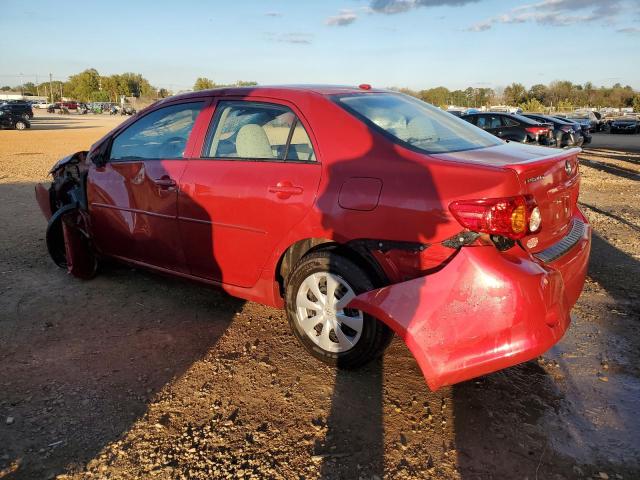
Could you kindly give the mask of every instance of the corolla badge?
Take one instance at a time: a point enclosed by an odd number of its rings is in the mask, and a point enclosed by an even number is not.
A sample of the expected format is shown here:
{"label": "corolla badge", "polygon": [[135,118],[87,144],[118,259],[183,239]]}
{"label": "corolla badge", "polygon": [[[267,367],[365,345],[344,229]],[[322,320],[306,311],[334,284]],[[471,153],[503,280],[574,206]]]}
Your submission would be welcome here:
{"label": "corolla badge", "polygon": [[529,178],[525,180],[525,183],[529,184],[530,183],[536,182],[542,180],[544,177],[544,175],[540,175],[538,176]]}

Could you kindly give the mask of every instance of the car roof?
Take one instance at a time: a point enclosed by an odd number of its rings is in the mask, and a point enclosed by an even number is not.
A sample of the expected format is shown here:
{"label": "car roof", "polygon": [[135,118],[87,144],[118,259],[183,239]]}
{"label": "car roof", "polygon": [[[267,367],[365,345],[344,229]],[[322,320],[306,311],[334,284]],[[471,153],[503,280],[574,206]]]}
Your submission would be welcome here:
{"label": "car roof", "polygon": [[293,94],[315,94],[324,96],[340,94],[367,93],[397,93],[383,89],[363,88],[342,85],[304,84],[299,85],[295,84],[291,85],[254,86],[246,87],[226,87],[189,92],[169,97],[165,100],[187,99],[214,96],[262,96],[287,97]]}

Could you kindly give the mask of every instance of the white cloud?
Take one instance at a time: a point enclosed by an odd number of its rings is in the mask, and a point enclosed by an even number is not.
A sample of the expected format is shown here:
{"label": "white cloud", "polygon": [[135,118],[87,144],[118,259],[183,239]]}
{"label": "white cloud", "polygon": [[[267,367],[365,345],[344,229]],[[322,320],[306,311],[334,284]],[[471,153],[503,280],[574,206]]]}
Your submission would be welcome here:
{"label": "white cloud", "polygon": [[471,26],[466,30],[476,32],[485,31],[497,24],[535,23],[540,25],[557,26],[564,26],[587,22],[608,25],[615,25],[623,14],[625,15],[640,10],[637,0],[610,0],[606,1],[600,0],[543,0],[536,3],[528,4],[514,8],[503,14],[488,19]]}
{"label": "white cloud", "polygon": [[346,26],[351,24],[357,20],[357,15],[354,11],[350,10],[342,10],[339,14],[334,16],[328,17],[325,23],[330,26]]}
{"label": "white cloud", "polygon": [[265,36],[267,40],[281,43],[300,44],[311,44],[313,39],[313,35],[305,33],[292,32],[290,33],[281,33],[265,32]]}

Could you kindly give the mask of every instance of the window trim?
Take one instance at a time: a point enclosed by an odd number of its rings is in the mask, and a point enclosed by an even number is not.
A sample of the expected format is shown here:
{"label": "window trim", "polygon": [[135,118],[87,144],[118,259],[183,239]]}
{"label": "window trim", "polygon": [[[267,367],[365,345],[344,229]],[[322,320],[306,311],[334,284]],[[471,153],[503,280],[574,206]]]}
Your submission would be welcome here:
{"label": "window trim", "polygon": [[194,99],[188,99],[184,101],[158,105],[157,108],[150,110],[142,115],[133,117],[130,123],[125,122],[115,134],[108,139],[109,145],[106,153],[107,163],[129,163],[151,161],[158,161],[167,160],[171,161],[180,160],[186,160],[190,158],[187,154],[182,157],[162,158],[142,158],[120,159],[112,159],[111,156],[113,144],[116,139],[136,123],[147,116],[163,109],[181,105],[196,104],[203,104],[193,124],[185,145],[185,153],[187,153],[187,148],[192,138],[193,130],[199,117],[206,109],[208,102],[206,98],[196,98]]}
{"label": "window trim", "polygon": [[[292,105],[274,102],[269,99],[246,97],[242,98],[221,96],[214,99],[213,104],[214,111],[205,135],[198,160],[246,162],[275,163],[316,164],[322,163],[318,159],[318,151],[307,126],[303,122],[300,115]],[[280,109],[285,109],[294,114],[295,118],[290,128],[285,146],[285,154],[283,159],[269,158],[220,157],[212,156],[208,156],[208,151],[223,111],[218,109],[222,102],[232,103],[255,104],[262,106],[273,107]],[[305,131],[313,149],[315,160],[298,160],[286,158],[295,127],[299,122]]]}

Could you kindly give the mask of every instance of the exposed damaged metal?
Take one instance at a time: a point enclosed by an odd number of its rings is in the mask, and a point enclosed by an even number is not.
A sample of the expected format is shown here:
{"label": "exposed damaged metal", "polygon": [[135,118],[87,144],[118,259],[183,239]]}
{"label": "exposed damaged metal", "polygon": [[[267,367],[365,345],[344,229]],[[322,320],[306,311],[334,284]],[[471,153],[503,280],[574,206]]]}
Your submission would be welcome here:
{"label": "exposed damaged metal", "polygon": [[81,151],[64,158],[55,164],[50,173],[54,179],[48,188],[42,184],[35,185],[36,196],[41,209],[48,220],[46,235],[47,248],[50,256],[59,267],[64,268],[73,275],[84,279],[93,277],[97,269],[97,260],[88,231],[89,219],[87,208],[86,181],[87,170],[87,151]]}
{"label": "exposed damaged metal", "polygon": [[442,242],[443,246],[454,249],[458,249],[463,246],[468,245],[476,241],[481,235],[480,233],[466,230],[459,233]]}

